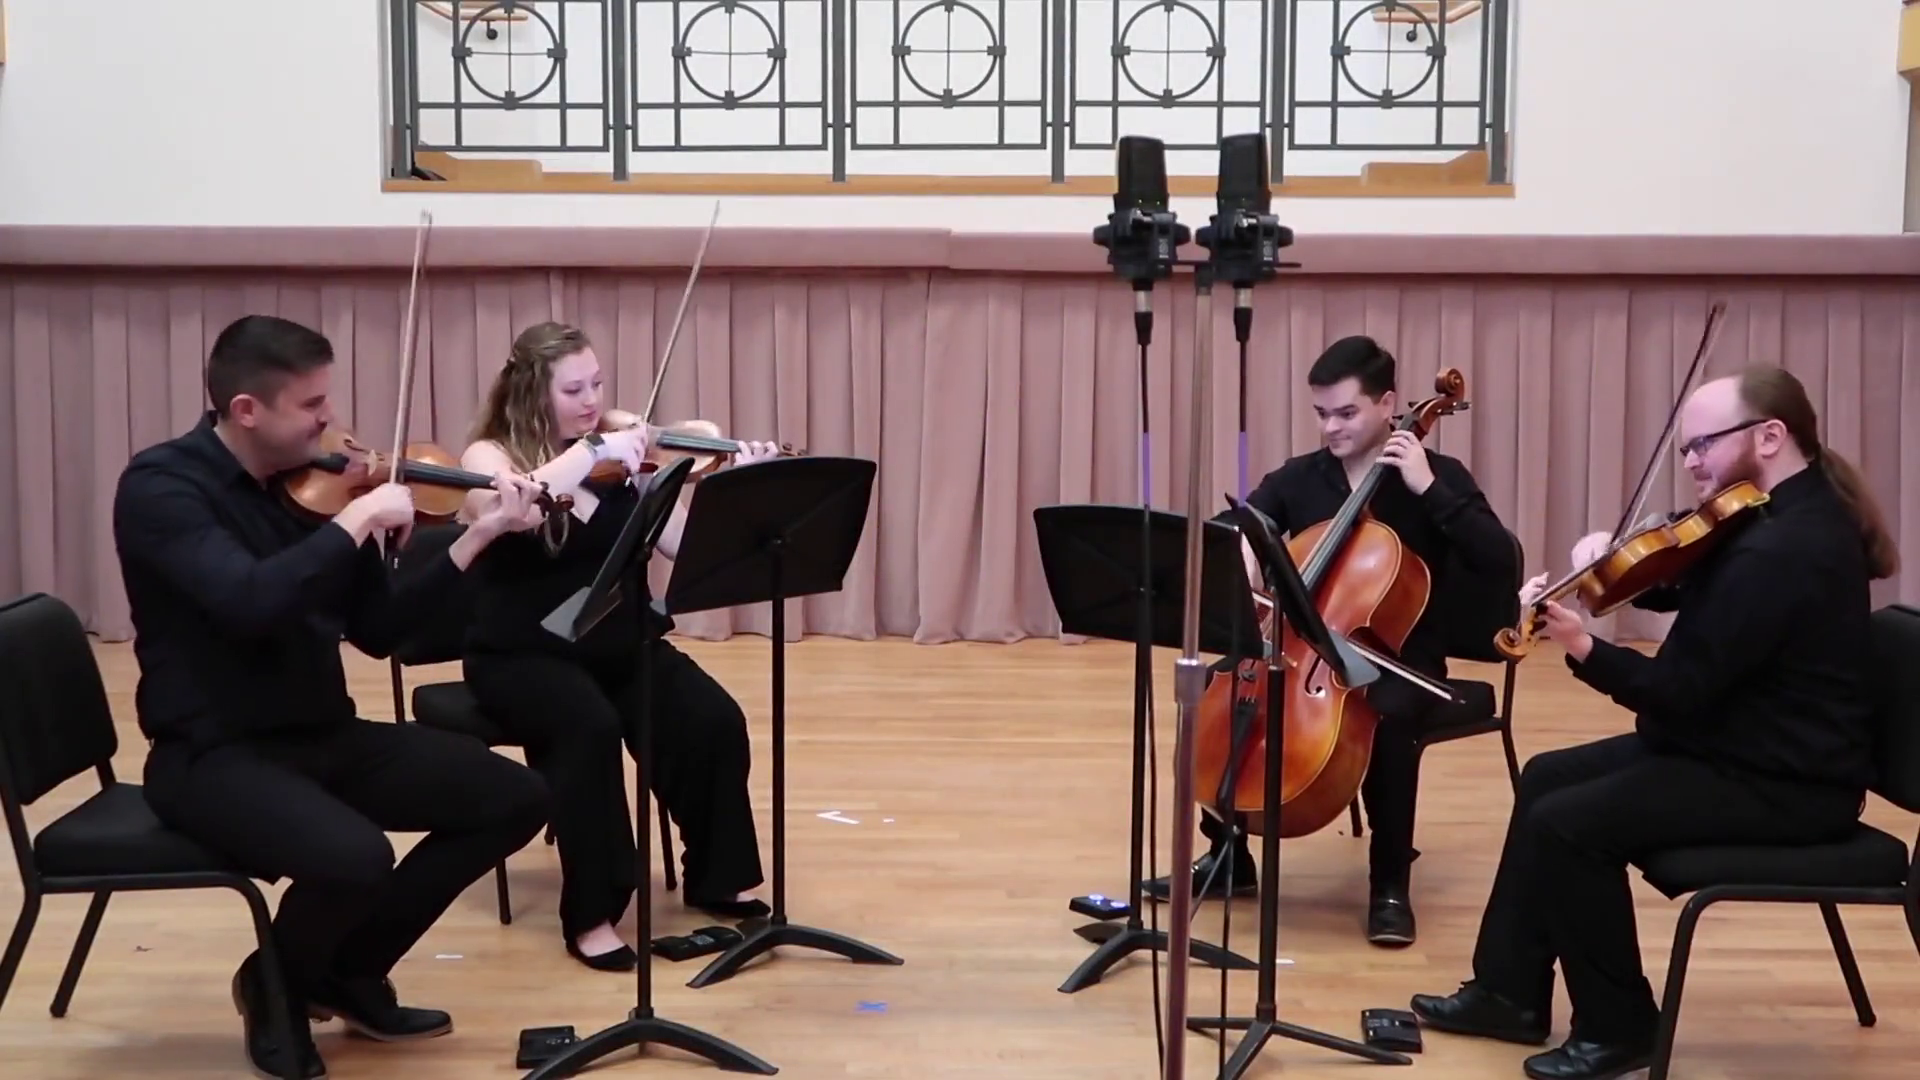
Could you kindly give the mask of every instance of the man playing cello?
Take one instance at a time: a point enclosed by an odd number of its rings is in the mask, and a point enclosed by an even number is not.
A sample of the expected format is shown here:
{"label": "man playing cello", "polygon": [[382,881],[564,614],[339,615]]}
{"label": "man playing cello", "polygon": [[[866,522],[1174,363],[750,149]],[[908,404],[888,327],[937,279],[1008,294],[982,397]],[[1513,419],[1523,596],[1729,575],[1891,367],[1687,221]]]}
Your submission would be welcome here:
{"label": "man playing cello", "polygon": [[[1576,1024],[1563,1045],[1527,1059],[1523,1071],[1538,1080],[1597,1080],[1648,1067],[1659,1011],[1642,968],[1626,867],[1658,850],[1705,845],[1820,843],[1853,829],[1871,779],[1869,581],[1895,573],[1898,555],[1876,505],[1853,467],[1820,443],[1816,415],[1800,382],[1781,368],[1753,368],[1700,386],[1688,399],[1678,421],[1682,457],[1701,500],[1745,480],[1769,495],[1767,504],[1676,584],[1641,596],[1639,606],[1678,615],[1654,656],[1593,638],[1576,612],[1550,601],[1544,605],[1545,633],[1566,649],[1566,662],[1577,678],[1636,714],[1633,732],[1535,756],[1525,767],[1473,957],[1473,977],[1451,996],[1414,995],[1411,1007],[1426,1025],[1441,1030],[1536,1045],[1549,1039],[1555,960],[1566,980]],[[1596,532],[1572,552],[1576,568],[1606,554],[1609,536]],[[1545,576],[1529,582],[1521,599],[1531,604],[1545,585]]]}
{"label": "man playing cello", "polygon": [[[1326,446],[1293,458],[1263,478],[1245,500],[1272,520],[1281,533],[1294,534],[1333,517],[1376,460],[1393,466],[1372,496],[1369,511],[1427,564],[1434,576],[1434,600],[1410,635],[1399,659],[1411,669],[1443,678],[1462,591],[1482,584],[1498,590],[1507,604],[1518,573],[1513,542],[1466,467],[1455,458],[1427,450],[1412,433],[1393,431],[1397,403],[1395,358],[1370,337],[1351,336],[1332,343],[1311,367],[1307,381]],[[1419,731],[1444,703],[1398,678],[1385,677],[1368,689],[1368,699],[1381,716],[1361,794],[1372,829],[1367,937],[1377,945],[1399,947],[1415,941],[1416,924],[1409,896]],[[1243,823],[1227,824],[1203,812],[1200,827],[1213,846],[1194,866],[1196,895],[1221,896],[1255,891],[1255,870]],[[1232,843],[1232,882],[1212,871]],[[1163,899],[1169,894],[1165,878],[1145,883],[1147,895]]]}

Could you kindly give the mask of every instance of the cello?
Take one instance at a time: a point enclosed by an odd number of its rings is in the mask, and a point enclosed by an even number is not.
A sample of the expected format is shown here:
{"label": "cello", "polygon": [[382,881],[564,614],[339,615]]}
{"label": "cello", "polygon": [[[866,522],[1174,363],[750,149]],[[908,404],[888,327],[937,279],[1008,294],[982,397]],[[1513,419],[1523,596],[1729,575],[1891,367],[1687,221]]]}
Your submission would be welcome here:
{"label": "cello", "polygon": [[[1398,652],[1428,605],[1432,584],[1431,569],[1366,508],[1389,466],[1376,460],[1333,517],[1292,535],[1286,544],[1329,630],[1356,643]],[[1282,729],[1281,837],[1313,834],[1340,816],[1356,796],[1368,768],[1378,716],[1362,690],[1347,687],[1331,674],[1306,642],[1283,625],[1280,649],[1291,674],[1284,682]],[[1249,831],[1258,832],[1268,793],[1265,787],[1267,662],[1254,658],[1212,675],[1197,709],[1194,760],[1196,790],[1209,793],[1219,810],[1247,814]],[[1449,368],[1435,378],[1435,396],[1413,405],[1394,426],[1423,440],[1438,419],[1466,408],[1464,375]],[[1270,602],[1261,615],[1264,631],[1274,616]],[[1236,733],[1236,716],[1247,716],[1251,723]]]}

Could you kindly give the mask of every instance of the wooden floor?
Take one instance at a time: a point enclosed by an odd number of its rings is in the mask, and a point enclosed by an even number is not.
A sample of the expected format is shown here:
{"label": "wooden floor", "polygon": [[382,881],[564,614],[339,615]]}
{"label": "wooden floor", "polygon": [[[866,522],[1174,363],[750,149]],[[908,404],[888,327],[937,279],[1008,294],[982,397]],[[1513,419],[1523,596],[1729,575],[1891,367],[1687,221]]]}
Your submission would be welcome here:
{"label": "wooden floor", "polygon": [[[919,645],[818,639],[790,648],[790,907],[795,920],[861,937],[907,958],[905,967],[858,967],[822,954],[793,951],[701,992],[684,986],[702,961],[656,966],[661,1014],[734,1040],[795,1078],[1157,1078],[1149,962],[1136,959],[1075,996],[1055,989],[1087,952],[1065,903],[1075,893],[1125,891],[1131,652],[1121,645]],[[50,899],[0,1021],[0,1076],[44,1080],[247,1076],[228,976],[251,945],[243,906],[229,894],[124,894],[114,897],[68,1018],[51,1020],[46,1009],[86,901]],[[1498,743],[1490,736],[1434,748],[1423,772],[1415,892],[1421,942],[1402,952],[1373,949],[1362,938],[1365,848],[1340,826],[1290,844],[1285,855],[1280,1006],[1283,1019],[1354,1037],[1363,1007],[1404,1007],[1410,992],[1449,991],[1464,974],[1511,799]],[[1858,1028],[1816,912],[1770,907],[1709,914],[1697,939],[1673,1075],[1687,1079],[1909,1078],[1920,1055],[1920,963],[1896,910],[1851,910],[1846,917],[1880,1025]],[[511,860],[515,923],[497,923],[491,880],[476,883],[395,973],[405,999],[452,1011],[456,1033],[419,1046],[379,1046],[321,1025],[316,1039],[336,1078],[509,1078],[519,1029],[569,1023],[585,1034],[623,1018],[633,1002],[633,978],[589,971],[563,954],[555,916],[557,873],[553,849],[536,843]],[[1557,655],[1543,651],[1522,668],[1517,739],[1522,756],[1621,730],[1625,715],[1569,678]],[[768,844],[767,641],[686,644],[746,704],[758,742],[754,790]],[[1432,1034],[1410,1073],[1440,1079],[1517,1076],[1526,1049]],[[1366,1066],[1304,1044],[1271,1043],[1250,1076],[1366,1076]],[[125,646],[99,649],[122,728],[121,775],[137,780],[145,745],[131,724],[134,665]],[[1635,880],[1648,970],[1659,986],[1677,908]],[[586,1075],[716,1076],[706,1063],[658,1050],[643,1059],[625,1053]],[[356,693],[366,716],[391,717],[384,667],[350,653]],[[658,932],[681,932],[707,922],[661,890],[655,873]],[[1158,663],[1161,766],[1171,759],[1171,655]],[[33,809],[36,827],[87,794],[90,779],[60,789]],[[1217,1013],[1218,974],[1194,968],[1194,1012]],[[1188,1036],[1188,1077],[1214,1076],[1214,1042]],[[1234,907],[1232,944],[1255,954],[1255,911],[1246,901]],[[1913,820],[1875,800],[1868,819],[1911,839]],[[1235,1012],[1252,1000],[1251,973],[1231,978]],[[18,882],[0,873],[0,912],[18,908]],[[1204,908],[1196,933],[1217,940],[1220,906]],[[457,677],[457,670],[421,669],[414,680]],[[1160,868],[1171,848],[1162,816]]]}

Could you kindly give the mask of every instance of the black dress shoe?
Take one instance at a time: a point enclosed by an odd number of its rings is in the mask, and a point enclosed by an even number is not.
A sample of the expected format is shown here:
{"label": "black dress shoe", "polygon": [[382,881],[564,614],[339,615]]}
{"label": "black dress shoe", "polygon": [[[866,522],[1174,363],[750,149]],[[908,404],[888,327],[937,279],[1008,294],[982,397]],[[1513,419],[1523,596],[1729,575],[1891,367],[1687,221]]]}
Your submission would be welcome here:
{"label": "black dress shoe", "polygon": [[1470,980],[1451,996],[1413,995],[1409,1006],[1423,1025],[1440,1031],[1529,1045],[1543,1045],[1550,1035],[1550,1018],[1545,1012],[1524,1009]]}
{"label": "black dress shoe", "polygon": [[1374,888],[1371,895],[1367,925],[1367,939],[1373,944],[1388,947],[1405,947],[1413,944],[1416,938],[1416,920],[1405,887]]}
{"label": "black dress shoe", "polygon": [[[1199,858],[1193,865],[1193,886],[1195,899],[1254,895],[1258,892],[1257,875],[1254,859],[1243,841],[1234,851],[1231,883],[1226,867],[1214,872],[1216,862],[1226,857],[1223,851],[1211,851]],[[1170,877],[1162,877],[1143,882],[1143,894],[1152,899],[1164,902],[1170,899]]]}
{"label": "black dress shoe", "polygon": [[332,979],[308,995],[310,1014],[315,1020],[325,1021],[337,1017],[353,1032],[375,1040],[393,1042],[432,1038],[452,1032],[452,1020],[445,1011],[400,1006],[390,979],[354,978],[350,979]]}
{"label": "black dress shoe", "polygon": [[723,918],[743,920],[765,917],[771,913],[771,908],[763,901],[756,899],[739,900],[731,899],[705,899],[688,896],[683,903],[687,907]]}
{"label": "black dress shoe", "polygon": [[[256,1074],[277,1080],[285,1075],[282,1064],[285,1057],[282,1033],[271,1020],[266,987],[257,953],[248,955],[232,979],[232,994],[236,1009],[243,1021],[244,1041],[249,1062]],[[290,996],[288,1002],[295,1044],[292,1050],[299,1063],[299,1076],[306,1080],[325,1080],[327,1069],[311,1038],[311,1032],[301,1014],[301,1003]]]}
{"label": "black dress shoe", "polygon": [[585,954],[579,947],[576,941],[570,939],[565,943],[568,954],[594,970],[608,972],[621,972],[634,970],[637,966],[638,960],[637,955],[632,948],[623,944],[619,948],[599,954]]}
{"label": "black dress shoe", "polygon": [[1528,1057],[1522,1065],[1525,1075],[1536,1080],[1609,1080],[1650,1066],[1652,1057],[1652,1041],[1651,1037],[1630,1043],[1603,1043],[1571,1038],[1555,1049]]}

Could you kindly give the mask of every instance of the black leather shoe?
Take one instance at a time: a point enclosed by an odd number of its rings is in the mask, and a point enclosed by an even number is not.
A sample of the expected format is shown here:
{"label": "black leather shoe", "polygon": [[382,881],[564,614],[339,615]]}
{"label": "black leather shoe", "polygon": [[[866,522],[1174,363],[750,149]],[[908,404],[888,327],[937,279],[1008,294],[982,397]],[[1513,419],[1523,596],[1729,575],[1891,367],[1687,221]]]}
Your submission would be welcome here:
{"label": "black leather shoe", "polygon": [[1406,889],[1401,887],[1374,888],[1371,894],[1367,926],[1367,939],[1375,945],[1398,948],[1412,945],[1416,938],[1416,920]]}
{"label": "black leather shoe", "polygon": [[[265,983],[257,953],[248,955],[232,979],[232,995],[236,1009],[243,1021],[245,1047],[250,1064],[257,1075],[276,1080],[284,1075],[281,1064],[284,1054],[282,1034],[271,1020]],[[290,997],[288,1005],[293,1023],[294,1052],[299,1062],[299,1075],[305,1080],[326,1080],[326,1066],[311,1039],[311,1033],[301,1013],[302,1004]]]}
{"label": "black leather shoe", "polygon": [[452,1020],[447,1012],[400,1006],[391,979],[356,978],[352,979],[330,979],[324,986],[308,995],[310,1015],[315,1020],[324,1021],[337,1017],[353,1032],[375,1040],[393,1042],[432,1038],[452,1032]]}
{"label": "black leather shoe", "polygon": [[1423,1025],[1440,1031],[1529,1045],[1542,1045],[1550,1035],[1550,1019],[1547,1013],[1524,1009],[1469,980],[1457,992],[1449,996],[1413,995],[1409,1006]]}
{"label": "black leather shoe", "polygon": [[[1224,852],[1208,852],[1193,864],[1193,886],[1195,899],[1254,895],[1258,892],[1257,873],[1252,856],[1243,841],[1234,852],[1231,883],[1227,879],[1227,870],[1223,867],[1215,874],[1214,869],[1216,861],[1225,857]],[[1170,877],[1162,877],[1143,882],[1143,894],[1154,900],[1165,902],[1170,899]]]}
{"label": "black leather shoe", "polygon": [[745,900],[729,899],[712,899],[689,896],[684,901],[685,907],[722,918],[740,920],[746,920],[765,917],[771,913],[771,908],[762,900],[751,898]]}
{"label": "black leather shoe", "polygon": [[1527,1058],[1522,1065],[1525,1075],[1536,1080],[1609,1080],[1650,1066],[1652,1057],[1652,1038],[1628,1044],[1611,1044],[1570,1038],[1558,1048]]}

